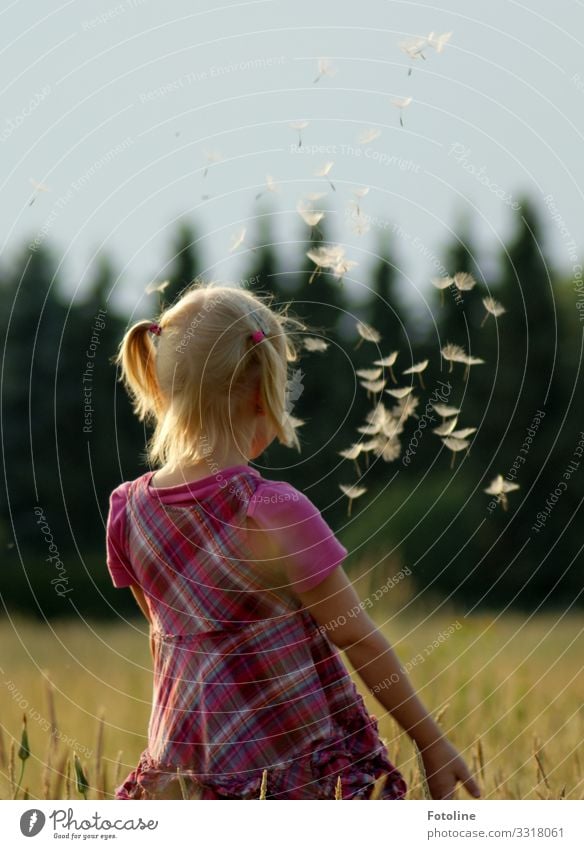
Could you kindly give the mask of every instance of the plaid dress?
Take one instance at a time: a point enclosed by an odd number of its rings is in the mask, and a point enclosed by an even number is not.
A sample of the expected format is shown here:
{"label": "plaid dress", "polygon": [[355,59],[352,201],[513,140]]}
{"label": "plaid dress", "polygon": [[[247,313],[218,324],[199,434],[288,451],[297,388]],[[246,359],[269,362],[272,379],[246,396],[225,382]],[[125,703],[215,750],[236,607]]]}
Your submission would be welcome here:
{"label": "plaid dress", "polygon": [[[171,487],[150,487],[151,472],[121,485],[111,494],[107,530],[108,566],[115,586],[141,585],[152,617],[153,691],[147,745],[136,766],[114,793],[117,799],[181,798],[185,788],[190,799],[258,799],[264,768],[267,772],[266,799],[333,799],[339,775],[344,799],[368,799],[376,778],[386,775],[379,799],[404,799],[407,787],[403,777],[390,761],[379,737],[376,717],[369,714],[335,646],[290,589],[317,585],[347,553],[308,498],[285,482],[265,480],[256,469],[242,464],[192,483]],[[268,531],[255,542],[246,517],[253,516],[256,529]],[[184,782],[182,790],[177,779],[177,768]]]}

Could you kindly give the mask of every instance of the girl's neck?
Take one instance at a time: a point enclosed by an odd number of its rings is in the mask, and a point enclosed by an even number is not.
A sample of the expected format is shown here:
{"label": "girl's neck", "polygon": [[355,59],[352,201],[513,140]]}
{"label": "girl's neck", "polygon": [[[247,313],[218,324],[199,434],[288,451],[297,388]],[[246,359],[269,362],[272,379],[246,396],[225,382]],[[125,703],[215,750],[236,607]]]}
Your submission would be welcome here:
{"label": "girl's neck", "polygon": [[221,463],[216,463],[212,457],[204,459],[195,464],[183,465],[170,469],[164,466],[157,470],[151,479],[151,483],[155,486],[172,486],[187,482],[191,482],[218,473],[223,469],[239,465],[248,465],[248,459],[240,453],[235,451],[228,454]]}

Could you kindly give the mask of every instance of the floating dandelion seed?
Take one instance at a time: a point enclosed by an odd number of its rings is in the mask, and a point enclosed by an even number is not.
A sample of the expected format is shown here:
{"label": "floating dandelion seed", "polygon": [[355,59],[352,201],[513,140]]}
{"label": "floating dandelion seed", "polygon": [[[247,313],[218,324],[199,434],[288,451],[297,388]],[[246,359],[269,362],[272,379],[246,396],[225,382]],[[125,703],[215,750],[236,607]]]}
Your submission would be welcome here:
{"label": "floating dandelion seed", "polygon": [[360,369],[356,370],[356,374],[366,380],[377,380],[381,376],[382,372],[382,368],[380,367],[375,369]]}
{"label": "floating dandelion seed", "polygon": [[298,147],[300,148],[302,145],[302,138],[301,136],[302,130],[306,129],[309,125],[309,122],[305,120],[300,120],[302,121],[290,122],[289,125],[290,127],[298,132]]}
{"label": "floating dandelion seed", "polygon": [[436,37],[432,31],[427,38],[428,45],[434,48],[437,54],[439,54],[443,52],[445,46],[449,41],[452,35],[452,32],[447,32],[437,36]]}
{"label": "floating dandelion seed", "polygon": [[468,427],[456,431],[452,431],[451,436],[460,439],[464,440],[478,429],[474,427]]}
{"label": "floating dandelion seed", "polygon": [[391,462],[395,460],[400,456],[401,450],[401,445],[399,440],[397,437],[387,438],[383,436],[378,436],[376,440],[375,439],[376,444],[373,450],[376,455],[380,457],[386,462]]}
{"label": "floating dandelion seed", "polygon": [[379,365],[388,368],[393,382],[397,385],[397,380],[393,371],[393,365],[395,364],[399,351],[394,351],[386,357],[378,360],[374,361],[373,365]]}
{"label": "floating dandelion seed", "polygon": [[435,277],[431,278],[432,285],[436,288],[440,290],[441,307],[444,303],[444,290],[449,287],[453,284],[453,278],[449,276],[444,277]]}
{"label": "floating dandelion seed", "polygon": [[400,422],[404,421],[411,416],[417,419],[419,418],[415,412],[420,400],[419,398],[411,394],[397,401],[399,402],[392,408],[392,413]]}
{"label": "floating dandelion seed", "polygon": [[29,179],[33,187],[35,193],[32,198],[28,205],[32,206],[36,199],[36,195],[41,192],[48,192],[51,190],[46,185],[35,180],[34,178],[30,177]]}
{"label": "floating dandelion seed", "polygon": [[148,284],[145,289],[145,294],[151,294],[155,292],[162,292],[169,286],[170,282],[169,280],[165,280],[161,282],[154,281]]}
{"label": "floating dandelion seed", "polygon": [[453,275],[452,281],[456,287],[460,291],[470,291],[476,285],[476,281],[470,273],[464,272],[458,272]]}
{"label": "floating dandelion seed", "polygon": [[320,168],[315,171],[315,176],[320,177],[326,178],[333,191],[337,191],[334,185],[328,177],[328,175],[334,164],[334,161],[328,161]]}
{"label": "floating dandelion seed", "polygon": [[374,327],[364,322],[358,320],[356,323],[356,328],[360,337],[360,339],[355,347],[356,350],[361,345],[363,341],[367,341],[377,343],[381,340],[381,335]]}
{"label": "floating dandelion seed", "polygon": [[339,487],[343,493],[347,496],[349,500],[348,505],[348,515],[350,518],[351,512],[352,501],[366,493],[367,489],[362,486],[360,487],[354,484],[352,485],[339,484]]}
{"label": "floating dandelion seed", "polygon": [[369,192],[370,191],[370,187],[361,187],[361,188],[354,190],[353,193],[357,198],[361,199],[366,196]]}
{"label": "floating dandelion seed", "polygon": [[300,199],[297,204],[296,210],[306,224],[311,227],[315,227],[323,218],[325,214],[323,210],[315,210]]}
{"label": "floating dandelion seed", "polygon": [[[423,37],[419,37],[399,42],[400,49],[408,55],[410,59],[416,60],[419,58],[426,59],[422,51],[427,45],[427,39]],[[412,72],[412,67],[410,66],[408,70],[408,76],[410,76]]]}
{"label": "floating dandelion seed", "polygon": [[232,236],[232,243],[229,249],[230,253],[238,249],[243,243],[245,238],[246,232],[246,228],[244,227]]}
{"label": "floating dandelion seed", "polygon": [[313,337],[303,337],[303,344],[306,350],[313,352],[319,352],[327,350],[329,344],[324,340],[319,338]]}
{"label": "floating dandelion seed", "polygon": [[327,196],[327,192],[312,192],[314,193],[309,193],[306,195],[306,199],[312,202],[315,202]]}
{"label": "floating dandelion seed", "polygon": [[453,343],[447,343],[441,350],[441,354],[444,359],[450,362],[449,372],[452,372],[454,362],[465,362],[466,358],[466,354],[463,348]]}
{"label": "floating dandelion seed", "polygon": [[440,436],[446,436],[451,435],[453,431],[456,426],[458,420],[458,416],[454,416],[453,418],[447,419],[441,423],[438,427],[433,429],[434,433]]}
{"label": "floating dandelion seed", "polygon": [[508,506],[507,493],[520,489],[519,484],[507,482],[500,473],[491,482],[488,487],[484,489],[485,494],[496,496],[498,501],[500,501],[505,511],[506,511]]}
{"label": "floating dandelion seed", "polygon": [[465,380],[467,380],[469,376],[469,371],[471,366],[480,364],[484,364],[485,360],[481,358],[468,355],[465,355],[464,362],[466,366],[465,370],[464,375]]}
{"label": "floating dandelion seed", "polygon": [[368,423],[370,424],[362,425],[357,427],[357,431],[365,435],[375,435],[379,433],[380,429],[380,425],[373,423]]}
{"label": "floating dandelion seed", "polygon": [[392,105],[400,109],[400,124],[402,128],[404,125],[403,123],[402,110],[411,104],[412,100],[412,97],[406,97],[404,98],[395,98],[391,100]]}
{"label": "floating dandelion seed", "polygon": [[342,278],[344,274],[351,270],[351,269],[359,264],[355,261],[344,258],[341,258],[338,262],[331,267],[331,271],[334,276],[338,279]]}
{"label": "floating dandelion seed", "polygon": [[319,273],[321,268],[330,268],[336,276],[342,262],[349,262],[344,260],[344,248],[339,245],[333,245],[331,246],[321,246],[308,250],[306,256],[314,262],[316,267],[309,280],[309,284],[313,281],[314,277]]}
{"label": "floating dandelion seed", "polygon": [[452,458],[450,468],[453,468],[456,453],[464,450],[469,447],[469,442],[466,440],[460,439],[450,436],[442,437],[442,441],[446,446],[452,453]]}
{"label": "floating dandelion seed", "polygon": [[429,362],[428,358],[424,360],[419,362],[404,370],[401,374],[418,374],[420,382],[421,388],[425,389],[421,373],[425,370]]}
{"label": "floating dandelion seed", "polygon": [[342,450],[338,452],[341,457],[351,460],[354,460],[358,457],[362,450],[361,443],[355,443],[347,449]]}
{"label": "floating dandelion seed", "polygon": [[401,399],[405,397],[410,394],[413,390],[413,386],[410,386],[393,389],[386,389],[385,392],[393,397],[397,399]]}
{"label": "floating dandelion seed", "polygon": [[505,313],[507,309],[502,304],[491,297],[484,297],[482,300],[486,313],[480,326],[482,327],[490,315],[497,317]]}
{"label": "floating dandelion seed", "polygon": [[337,70],[328,58],[323,57],[318,59],[318,74],[313,82],[316,83],[323,77],[332,77],[336,75]]}
{"label": "floating dandelion seed", "polygon": [[276,193],[278,190],[276,183],[271,175],[266,175],[266,188],[257,194],[255,199],[257,200],[263,196],[267,192]]}
{"label": "floating dandelion seed", "polygon": [[352,444],[348,449],[340,450],[339,455],[346,459],[352,460],[354,462],[357,474],[361,477],[361,471],[357,459],[362,450],[362,444],[360,443]]}
{"label": "floating dandelion seed", "polygon": [[380,392],[384,387],[386,383],[386,379],[381,379],[374,381],[368,381],[366,380],[360,381],[361,385],[369,392],[376,393]]}
{"label": "floating dandelion seed", "polygon": [[444,418],[459,414],[461,412],[459,408],[449,406],[438,403],[431,405],[436,412],[443,418]]}
{"label": "floating dandelion seed", "polygon": [[363,213],[358,204],[353,202],[355,209],[351,216],[352,232],[359,236],[367,233],[370,229],[370,225],[368,219]]}
{"label": "floating dandelion seed", "polygon": [[217,151],[204,151],[207,162],[203,175],[203,179],[207,176],[210,165],[217,163],[223,160],[222,154]]}
{"label": "floating dandelion seed", "polygon": [[365,145],[370,143],[378,139],[382,135],[381,130],[374,128],[370,128],[362,131],[358,136],[357,140],[359,144]]}

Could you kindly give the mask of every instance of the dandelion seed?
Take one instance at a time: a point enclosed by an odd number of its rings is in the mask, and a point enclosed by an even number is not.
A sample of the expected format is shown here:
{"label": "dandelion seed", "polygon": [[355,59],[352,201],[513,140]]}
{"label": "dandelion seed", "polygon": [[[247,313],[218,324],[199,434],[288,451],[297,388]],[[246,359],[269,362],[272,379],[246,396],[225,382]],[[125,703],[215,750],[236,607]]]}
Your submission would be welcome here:
{"label": "dandelion seed", "polygon": [[376,441],[376,446],[374,449],[374,453],[386,462],[391,462],[399,458],[401,451],[401,445],[397,437],[388,438],[378,437]]}
{"label": "dandelion seed", "polygon": [[355,261],[343,258],[331,267],[331,271],[334,276],[338,279],[342,278],[344,274],[351,270],[351,269],[359,264]]}
{"label": "dandelion seed", "polygon": [[326,178],[333,191],[337,191],[334,185],[328,177],[328,175],[334,164],[334,161],[327,161],[323,166],[315,171],[315,176],[320,177]]}
{"label": "dandelion seed", "polygon": [[452,281],[456,287],[460,291],[470,291],[476,285],[476,281],[470,273],[464,272],[458,272],[454,274]]}
{"label": "dandelion seed", "polygon": [[32,206],[36,199],[37,194],[41,192],[48,192],[51,190],[46,185],[35,180],[34,178],[30,177],[29,179],[34,189],[34,193],[32,198],[28,205]]}
{"label": "dandelion seed", "polygon": [[397,404],[392,409],[392,415],[396,417],[400,423],[410,417],[419,418],[415,413],[415,409],[417,408],[420,399],[411,394],[399,400]]}
{"label": "dandelion seed", "polygon": [[519,484],[509,482],[505,480],[501,474],[498,474],[490,483],[488,487],[483,490],[486,494],[492,495],[497,497],[498,502],[501,502],[504,510],[506,511],[508,506],[507,493],[520,489]]}
{"label": "dandelion seed", "polygon": [[[422,50],[427,46],[427,40],[423,37],[419,37],[399,42],[400,49],[408,55],[410,59],[415,60],[421,58],[425,60]],[[410,76],[412,72],[412,67],[410,66],[408,70],[408,76]]]}
{"label": "dandelion seed", "polygon": [[356,328],[360,337],[361,337],[355,347],[356,350],[361,345],[363,341],[367,341],[377,343],[381,340],[381,335],[374,327],[364,322],[358,320],[356,323]]}
{"label": "dandelion seed", "polygon": [[296,210],[306,224],[311,227],[315,227],[324,217],[324,211],[317,211],[308,206],[301,198],[297,203]]}
{"label": "dandelion seed", "polygon": [[300,148],[302,145],[302,135],[301,137],[302,130],[306,129],[309,126],[309,122],[305,120],[300,120],[302,121],[290,122],[289,125],[290,127],[298,132],[298,147]]}
{"label": "dandelion seed", "polygon": [[486,313],[480,326],[482,327],[490,315],[498,317],[506,312],[506,308],[502,304],[491,297],[484,297],[482,300]]}
{"label": "dandelion seed", "polygon": [[323,57],[318,59],[318,74],[313,82],[316,83],[323,77],[332,77],[336,75],[337,69],[333,65],[329,59]]}
{"label": "dandelion seed", "polygon": [[257,200],[263,196],[266,192],[275,193],[279,190],[278,189],[273,177],[270,175],[266,175],[266,188],[257,194],[255,199]]}
{"label": "dandelion seed", "polygon": [[244,227],[232,236],[232,243],[229,249],[230,253],[238,249],[243,243],[245,238],[246,232],[246,228]]}
{"label": "dandelion seed", "polygon": [[319,352],[327,350],[329,344],[324,340],[319,338],[313,337],[303,337],[303,344],[306,350],[313,352]]}
{"label": "dandelion seed", "polygon": [[204,151],[207,162],[203,175],[203,179],[207,176],[210,165],[217,163],[223,160],[222,154],[217,151]]}
{"label": "dandelion seed", "polygon": [[434,48],[437,54],[443,53],[444,48],[449,41],[452,35],[452,32],[447,32],[437,36],[436,37],[432,31],[429,35],[427,39],[428,45]]}
{"label": "dandelion seed", "polygon": [[452,343],[447,343],[441,350],[441,354],[444,359],[450,362],[450,367],[449,371],[452,372],[454,362],[466,362],[466,353],[462,347]]}
{"label": "dandelion seed", "polygon": [[381,379],[374,381],[369,381],[365,380],[360,382],[363,387],[369,392],[376,393],[380,392],[384,387],[386,383],[386,379]]}
{"label": "dandelion seed", "polygon": [[348,505],[348,514],[349,518],[351,514],[351,508],[353,500],[360,497],[367,492],[366,488],[362,486],[360,487],[354,484],[351,485],[339,484],[339,487],[343,493],[347,496],[349,500]]}
{"label": "dandelion seed", "polygon": [[449,276],[444,277],[435,277],[431,278],[432,285],[436,288],[440,290],[440,296],[441,306],[445,305],[444,304],[444,290],[449,287],[453,284],[453,278]]}
{"label": "dandelion seed", "polygon": [[453,468],[456,453],[466,449],[470,443],[466,440],[460,439],[450,436],[445,436],[447,437],[442,437],[442,441],[446,446],[452,453],[452,458],[450,468]]}
{"label": "dandelion seed", "polygon": [[381,376],[382,372],[382,368],[377,368],[375,369],[360,369],[356,370],[356,374],[366,380],[377,380]]}
{"label": "dandelion seed", "polygon": [[393,397],[397,399],[401,399],[405,397],[410,394],[413,390],[413,386],[404,387],[393,389],[386,389],[385,392]]}
{"label": "dandelion seed", "polygon": [[469,355],[466,355],[463,361],[466,366],[465,370],[464,375],[465,380],[467,380],[469,375],[469,371],[471,366],[480,364],[484,364],[484,359],[478,357],[474,357]]}
{"label": "dandelion seed", "polygon": [[447,436],[452,434],[458,420],[458,416],[454,416],[453,418],[443,421],[438,427],[433,429],[434,433],[440,436]]}
{"label": "dandelion seed", "polygon": [[170,284],[170,280],[164,280],[163,282],[155,281],[151,282],[146,286],[145,291],[146,294],[152,294],[156,292],[162,293]]}
{"label": "dandelion seed", "polygon": [[401,374],[418,374],[420,382],[421,388],[425,389],[421,373],[425,370],[429,362],[428,358],[424,360],[419,362],[404,370]]}
{"label": "dandelion seed", "polygon": [[362,187],[353,191],[353,193],[357,198],[361,199],[366,196],[369,192],[370,191],[370,187]]}
{"label": "dandelion seed", "polygon": [[392,105],[400,109],[400,124],[402,128],[404,125],[403,123],[402,110],[406,108],[410,105],[412,101],[412,97],[406,97],[404,98],[395,98],[391,100]]}
{"label": "dandelion seed", "polygon": [[361,444],[357,443],[352,445],[347,449],[344,449],[338,452],[340,456],[346,459],[353,460],[357,459],[362,450]]}
{"label": "dandelion seed", "polygon": [[391,378],[394,384],[398,382],[395,376],[393,369],[393,365],[395,364],[399,351],[394,351],[386,357],[378,360],[375,360],[373,364],[382,366],[388,368],[390,373]]}
{"label": "dandelion seed", "polygon": [[454,431],[450,435],[459,439],[465,439],[473,433],[478,429],[474,427],[469,427]]}
{"label": "dandelion seed", "polygon": [[382,135],[381,130],[374,128],[368,128],[370,129],[363,130],[358,136],[357,140],[359,144],[365,145],[370,143],[378,139]]}
{"label": "dandelion seed", "polygon": [[365,435],[377,435],[380,430],[380,426],[371,422],[370,424],[362,425],[357,427],[357,431]]}
{"label": "dandelion seed", "polygon": [[315,193],[308,193],[306,196],[307,200],[312,201],[310,202],[315,202],[327,196],[327,192],[317,192]]}
{"label": "dandelion seed", "polygon": [[436,403],[431,405],[436,412],[443,418],[446,418],[455,415],[459,414],[461,412],[459,408],[457,408],[445,405],[438,403]]}
{"label": "dandelion seed", "polygon": [[370,229],[370,225],[368,219],[362,212],[358,204],[355,204],[355,212],[351,215],[352,232],[360,236],[366,234]]}

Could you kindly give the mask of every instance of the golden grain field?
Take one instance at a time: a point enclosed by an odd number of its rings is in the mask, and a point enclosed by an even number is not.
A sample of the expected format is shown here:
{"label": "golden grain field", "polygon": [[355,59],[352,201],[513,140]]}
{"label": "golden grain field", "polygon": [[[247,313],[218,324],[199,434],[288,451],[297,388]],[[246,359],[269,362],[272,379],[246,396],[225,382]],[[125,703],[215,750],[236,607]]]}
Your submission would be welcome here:
{"label": "golden grain field", "polygon": [[[476,773],[485,799],[584,799],[584,735],[583,616],[547,613],[533,617],[515,613],[464,616],[462,612],[441,607],[440,612],[407,609],[382,625],[422,698]],[[18,798],[83,798],[75,780],[75,751],[88,784],[86,798],[111,798],[114,786],[132,769],[145,746],[152,684],[147,627],[144,619],[119,623],[62,621],[44,624],[14,617],[0,621],[0,710],[2,735],[0,740],[1,798],[11,800],[24,762],[24,776]],[[413,746],[353,672],[370,712],[375,714],[390,757],[402,771],[409,785],[408,799],[425,798]],[[25,713],[30,756],[23,762],[18,758]],[[457,798],[469,798],[459,788]]]}

